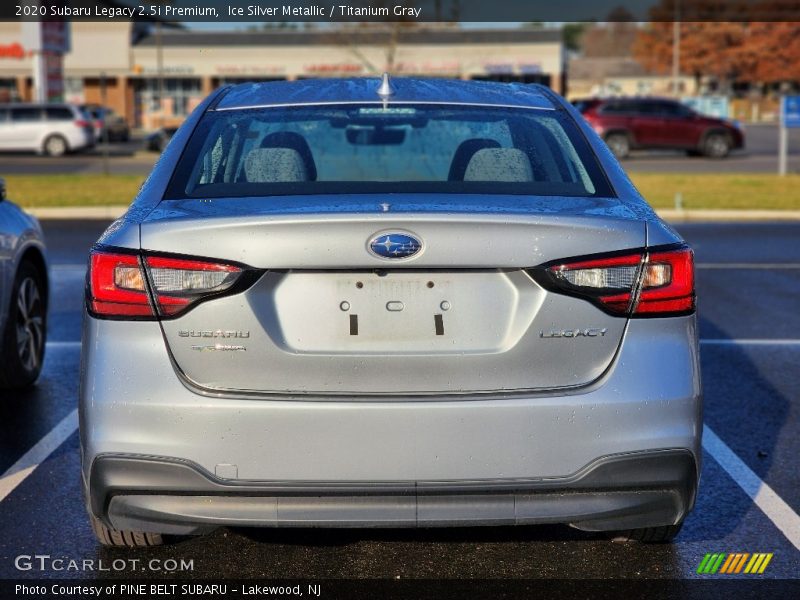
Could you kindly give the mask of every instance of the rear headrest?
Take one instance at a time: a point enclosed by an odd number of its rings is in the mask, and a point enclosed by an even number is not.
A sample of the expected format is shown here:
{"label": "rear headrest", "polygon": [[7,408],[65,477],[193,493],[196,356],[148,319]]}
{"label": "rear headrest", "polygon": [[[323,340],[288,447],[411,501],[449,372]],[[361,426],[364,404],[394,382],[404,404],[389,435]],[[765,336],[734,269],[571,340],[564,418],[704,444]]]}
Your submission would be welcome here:
{"label": "rear headrest", "polygon": [[258,148],[250,150],[245,159],[244,170],[248,182],[264,183],[271,182],[303,182],[308,181],[308,174],[303,159],[298,151],[290,148]]}
{"label": "rear headrest", "polygon": [[467,166],[464,176],[464,181],[516,182],[528,182],[533,181],[533,174],[530,162],[526,154],[521,150],[514,148],[488,148],[477,151],[473,156]]}
{"label": "rear headrest", "polygon": [[261,148],[288,148],[296,150],[300,155],[304,163],[307,175],[308,181],[316,181],[317,177],[317,171],[314,159],[308,143],[304,137],[296,132],[286,131],[277,131],[269,134],[265,136],[260,144]]}
{"label": "rear headrest", "polygon": [[448,176],[448,181],[463,181],[467,166],[473,155],[478,151],[485,148],[499,148],[500,144],[496,140],[485,138],[473,138],[462,141],[454,152]]}

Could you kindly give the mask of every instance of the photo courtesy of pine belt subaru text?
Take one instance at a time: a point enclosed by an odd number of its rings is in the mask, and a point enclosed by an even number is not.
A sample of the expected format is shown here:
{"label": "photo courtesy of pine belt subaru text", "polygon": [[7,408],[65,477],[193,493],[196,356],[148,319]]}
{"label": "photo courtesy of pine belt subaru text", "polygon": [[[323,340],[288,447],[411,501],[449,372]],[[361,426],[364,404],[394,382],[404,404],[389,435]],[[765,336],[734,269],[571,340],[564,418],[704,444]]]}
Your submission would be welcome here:
{"label": "photo courtesy of pine belt subaru text", "polygon": [[566,101],[543,86],[385,77],[246,84],[224,87],[212,93],[178,129],[126,214],[110,226],[91,250],[87,277],[80,401],[82,477],[89,517],[100,543],[115,546],[145,546],[230,525],[253,527],[416,527],[560,523],[629,540],[669,541],[695,504],[700,461],[701,401],[692,250],[641,198],[601,138]]}

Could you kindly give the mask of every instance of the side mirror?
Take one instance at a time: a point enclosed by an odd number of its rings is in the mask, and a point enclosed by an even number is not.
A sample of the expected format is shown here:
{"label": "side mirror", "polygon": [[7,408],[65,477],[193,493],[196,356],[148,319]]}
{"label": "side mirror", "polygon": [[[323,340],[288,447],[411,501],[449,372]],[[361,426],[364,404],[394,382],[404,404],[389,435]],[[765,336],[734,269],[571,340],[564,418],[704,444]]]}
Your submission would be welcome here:
{"label": "side mirror", "polygon": [[0,178],[0,202],[6,200],[6,186],[4,178]]}

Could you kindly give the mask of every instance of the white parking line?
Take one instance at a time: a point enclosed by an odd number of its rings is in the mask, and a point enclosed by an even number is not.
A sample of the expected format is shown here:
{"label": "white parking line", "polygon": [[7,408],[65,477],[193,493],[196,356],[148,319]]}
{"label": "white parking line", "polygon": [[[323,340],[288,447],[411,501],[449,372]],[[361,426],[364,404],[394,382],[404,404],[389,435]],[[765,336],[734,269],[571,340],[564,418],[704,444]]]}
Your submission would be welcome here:
{"label": "white parking line", "polygon": [[790,263],[785,263],[696,263],[696,268],[701,269],[800,269],[800,263]]}
{"label": "white parking line", "polygon": [[23,481],[55,450],[78,428],[77,409],[74,409],[15,463],[0,476],[0,503]]}
{"label": "white parking line", "polygon": [[700,339],[700,345],[730,345],[739,346],[754,345],[777,346],[787,346],[800,345],[800,339],[764,339],[748,338],[732,339],[723,338],[721,339]]}
{"label": "white parking line", "polygon": [[715,433],[706,424],[703,435],[703,447],[743,490],[795,547],[800,551],[800,516],[767,484],[758,477]]}

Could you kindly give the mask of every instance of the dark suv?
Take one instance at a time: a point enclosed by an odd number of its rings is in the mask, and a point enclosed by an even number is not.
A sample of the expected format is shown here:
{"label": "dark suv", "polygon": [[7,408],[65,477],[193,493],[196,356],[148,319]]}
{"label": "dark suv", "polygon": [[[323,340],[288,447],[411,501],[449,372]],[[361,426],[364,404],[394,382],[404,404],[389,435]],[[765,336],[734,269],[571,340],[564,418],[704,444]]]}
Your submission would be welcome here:
{"label": "dark suv", "polygon": [[675,149],[684,150],[693,155],[701,154],[714,158],[724,158],[733,149],[744,148],[744,135],[740,128],[729,121],[701,115],[679,102],[670,99],[652,98],[612,98],[608,99],[583,99],[573,103],[593,128],[606,142],[617,158],[625,158],[632,149]]}
{"label": "dark suv", "polygon": [[[124,118],[116,113],[111,109],[97,104],[85,104],[80,107],[92,120],[96,141],[102,141],[107,134],[108,142],[128,142],[130,135],[130,130]],[[108,131],[103,131],[105,127]]]}

